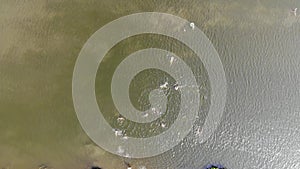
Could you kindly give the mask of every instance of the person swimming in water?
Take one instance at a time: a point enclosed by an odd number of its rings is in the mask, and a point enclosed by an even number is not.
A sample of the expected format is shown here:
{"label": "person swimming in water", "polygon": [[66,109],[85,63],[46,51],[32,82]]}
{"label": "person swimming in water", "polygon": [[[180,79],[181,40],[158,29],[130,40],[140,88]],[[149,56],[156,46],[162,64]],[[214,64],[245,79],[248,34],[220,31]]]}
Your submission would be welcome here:
{"label": "person swimming in water", "polygon": [[291,11],[292,14],[294,14],[294,16],[297,16],[297,8],[293,8]]}
{"label": "person swimming in water", "polygon": [[206,166],[205,169],[227,169],[221,165],[217,164],[216,165],[214,164],[210,164]]}

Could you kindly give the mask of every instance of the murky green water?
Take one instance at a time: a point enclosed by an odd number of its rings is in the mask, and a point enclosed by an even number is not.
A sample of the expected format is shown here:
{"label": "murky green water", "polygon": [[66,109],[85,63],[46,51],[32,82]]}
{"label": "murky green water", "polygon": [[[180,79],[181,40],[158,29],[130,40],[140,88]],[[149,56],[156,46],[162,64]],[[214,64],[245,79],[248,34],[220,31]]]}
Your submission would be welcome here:
{"label": "murky green water", "polygon": [[[285,136],[280,137],[278,142],[273,126],[281,126],[280,131],[295,133],[300,130],[292,125],[298,124],[300,107],[296,104],[299,99],[299,72],[300,17],[290,13],[290,9],[294,7],[300,8],[300,2],[295,0],[288,1],[274,0],[235,0],[220,1],[216,0],[194,0],[166,1],[150,0],[146,1],[124,0],[73,0],[0,0],[0,168],[11,169],[17,168],[28,169],[38,168],[41,163],[54,168],[65,168],[84,169],[94,164],[106,169],[125,168],[124,159],[106,152],[94,145],[82,130],[73,107],[72,94],[72,75],[76,59],[83,45],[94,32],[107,23],[122,16],[139,12],[151,11],[168,13],[179,16],[195,23],[210,39],[218,52],[224,66],[228,83],[228,97],[224,119],[217,133],[208,141],[201,145],[188,139],[186,144],[160,156],[141,160],[125,160],[131,162],[133,167],[144,166],[148,168],[189,168],[201,166],[209,162],[221,162],[232,168],[242,168],[246,165],[264,168],[273,160],[278,166],[284,166],[300,159],[299,151],[293,153],[288,149],[293,145],[293,149],[300,149],[299,145],[292,144],[293,139],[297,140],[297,135],[288,142],[284,140]],[[141,38],[137,37],[138,43],[132,44],[130,40],[115,48],[104,62],[108,63],[104,69],[109,74],[113,65],[119,62],[120,57],[137,49],[161,44],[166,49],[188,55],[189,51],[175,43],[163,37]],[[100,103],[110,99],[105,93],[97,96]],[[259,137],[266,137],[269,142],[264,146],[259,143]],[[291,113],[290,117],[282,114],[285,107]],[[284,120],[290,120],[290,128],[286,127]],[[288,160],[285,164],[277,163],[279,159]],[[97,77],[100,82],[106,76],[100,74]],[[110,55],[121,55],[112,60]],[[265,149],[259,152],[255,147]],[[117,116],[112,116],[111,121],[113,122]],[[256,115],[247,114],[248,110]],[[274,144],[281,144],[281,149]],[[99,87],[97,91],[106,90]],[[114,109],[108,105],[107,110]],[[201,71],[205,77],[205,70]],[[209,87],[209,82],[204,82]]]}

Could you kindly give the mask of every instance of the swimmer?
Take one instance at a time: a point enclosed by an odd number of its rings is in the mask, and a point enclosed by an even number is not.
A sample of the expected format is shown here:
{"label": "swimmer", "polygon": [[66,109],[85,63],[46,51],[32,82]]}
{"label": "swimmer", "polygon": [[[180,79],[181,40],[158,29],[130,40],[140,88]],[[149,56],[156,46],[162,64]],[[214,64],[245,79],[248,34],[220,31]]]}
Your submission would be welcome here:
{"label": "swimmer", "polygon": [[192,29],[193,31],[195,28],[195,23],[191,22],[190,25],[190,26]]}
{"label": "swimmer", "polygon": [[297,8],[293,8],[291,11],[291,13],[295,14],[293,15],[296,16],[297,16]]}

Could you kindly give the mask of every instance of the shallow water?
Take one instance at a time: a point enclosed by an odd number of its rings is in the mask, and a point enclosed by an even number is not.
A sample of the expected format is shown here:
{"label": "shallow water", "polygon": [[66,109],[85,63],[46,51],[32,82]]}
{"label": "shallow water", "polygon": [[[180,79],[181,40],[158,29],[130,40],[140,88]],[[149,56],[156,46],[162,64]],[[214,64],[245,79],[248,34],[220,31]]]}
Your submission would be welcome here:
{"label": "shallow water", "polygon": [[[124,160],[130,162],[134,168],[145,166],[149,168],[199,168],[208,163],[221,163],[230,168],[277,168],[300,167],[300,137],[299,133],[300,113],[299,101],[300,97],[300,49],[300,17],[290,13],[291,8],[300,6],[300,1],[260,0],[253,1],[243,0],[212,1],[204,0],[161,1],[151,0],[143,2],[139,1],[115,0],[108,1],[60,0],[0,0],[0,139],[0,167],[32,169],[44,164],[54,168],[65,168],[84,169],[94,164],[105,168],[125,168]],[[225,70],[228,86],[226,107],[222,121],[216,132],[206,143],[198,144],[196,136],[192,132],[182,144],[159,156],[145,159],[125,159],[109,153],[94,145],[82,129],[77,119],[72,100],[72,75],[76,59],[83,45],[92,34],[105,24],[124,15],[146,11],[164,12],[179,16],[195,23],[207,36],[212,42],[219,54]],[[173,40],[154,36],[151,41],[147,36],[130,39],[113,49],[104,62],[104,75],[98,74],[96,85],[111,72],[111,67],[119,62],[120,57],[137,49],[156,45],[189,56],[189,51],[175,42],[171,45],[167,45]],[[96,88],[98,103],[109,101],[110,97],[107,93],[101,94],[101,88]],[[132,89],[134,105],[145,100],[134,99],[141,91]],[[210,102],[204,99],[202,108],[205,116]],[[205,70],[200,70],[205,85],[209,91],[209,83],[205,79]],[[160,132],[154,128],[143,135]],[[114,125],[116,115],[107,118]],[[144,79],[137,76],[137,85],[146,85],[138,83]],[[203,119],[200,119],[196,124],[201,126]],[[116,60],[109,56],[120,55]],[[113,108],[108,103],[107,112]],[[208,91],[202,95],[209,97]],[[139,42],[132,46],[134,40]],[[141,109],[147,107],[146,103]]]}

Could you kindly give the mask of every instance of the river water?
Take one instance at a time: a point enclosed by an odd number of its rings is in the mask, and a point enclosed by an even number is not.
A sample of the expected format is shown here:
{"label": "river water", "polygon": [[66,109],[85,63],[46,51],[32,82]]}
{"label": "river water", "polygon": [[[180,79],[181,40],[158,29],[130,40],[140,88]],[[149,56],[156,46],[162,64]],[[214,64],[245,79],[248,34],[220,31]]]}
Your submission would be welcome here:
{"label": "river water", "polygon": [[[170,0],[166,1],[158,0],[139,1],[135,0],[86,0],[0,0],[0,143],[0,168],[11,169],[17,168],[28,169],[38,168],[43,164],[51,168],[63,168],[86,169],[95,164],[105,169],[116,169],[127,168],[123,161],[130,162],[134,169],[141,167],[162,169],[167,168],[184,168],[189,169],[200,168],[209,163],[221,163],[230,169],[285,168],[300,168],[300,136],[299,132],[300,116],[300,49],[300,11],[298,17],[291,13],[292,8],[300,7],[300,1],[294,0],[283,1],[279,0]],[[218,52],[225,71],[227,83],[227,100],[223,118],[216,132],[204,143],[198,145],[196,136],[189,135],[184,144],[158,156],[144,159],[123,158],[104,151],[93,143],[81,128],[74,109],[72,97],[72,76],[76,60],[82,47],[90,36],[101,27],[117,18],[134,13],[152,11],[173,14],[195,23],[208,37]],[[162,47],[184,55],[189,52],[171,40],[164,37],[147,35],[126,41],[118,46],[107,57],[103,74],[97,75],[96,85],[105,80],[107,74],[112,73],[111,67],[119,61],[109,56],[127,54],[139,48],[155,46],[159,43]],[[109,101],[109,97],[103,88],[95,87],[99,104]],[[138,85],[144,86],[149,83],[148,74],[137,77]],[[204,113],[209,107],[209,101],[204,99],[203,104]],[[141,91],[133,89],[132,97],[139,97]],[[203,73],[203,81],[209,91],[209,82],[205,82],[205,71],[199,71]],[[112,109],[108,104],[106,113]],[[155,129],[145,133],[152,134]],[[132,43],[136,39],[140,43]],[[210,97],[208,91],[205,98]],[[115,119],[111,118],[112,126]]]}

